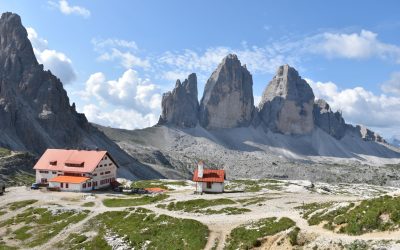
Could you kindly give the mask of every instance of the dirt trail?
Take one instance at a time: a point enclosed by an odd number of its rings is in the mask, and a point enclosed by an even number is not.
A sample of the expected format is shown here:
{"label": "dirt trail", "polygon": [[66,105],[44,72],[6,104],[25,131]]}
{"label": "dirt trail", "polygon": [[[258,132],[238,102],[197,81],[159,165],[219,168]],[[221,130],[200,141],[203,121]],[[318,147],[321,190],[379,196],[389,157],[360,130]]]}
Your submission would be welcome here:
{"label": "dirt trail", "polygon": [[[359,236],[353,236],[342,234],[338,234],[318,226],[310,226],[306,220],[302,218],[299,212],[300,211],[294,208],[305,203],[335,201],[339,202],[348,201],[356,201],[363,198],[357,195],[329,194],[322,194],[314,192],[310,192],[298,185],[296,186],[289,186],[286,190],[278,191],[270,191],[254,193],[229,193],[214,195],[207,194],[201,196],[197,195],[193,195],[191,190],[184,190],[167,193],[171,196],[160,203],[167,204],[172,201],[180,201],[198,199],[207,199],[228,198],[234,200],[256,197],[264,197],[267,199],[261,203],[245,206],[252,211],[247,213],[235,215],[215,214],[207,215],[201,214],[187,213],[180,211],[171,211],[156,207],[157,204],[152,204],[141,206],[150,210],[157,214],[163,214],[178,218],[189,219],[194,219],[208,226],[210,232],[205,249],[212,249],[216,244],[218,250],[223,250],[226,240],[230,234],[231,230],[245,223],[269,217],[287,217],[293,220],[302,232],[315,235],[320,242],[342,241],[344,243],[350,243],[357,239],[366,240],[396,240],[400,239],[400,231],[370,233]],[[55,244],[67,238],[70,233],[80,231],[85,223],[97,215],[107,211],[118,211],[125,210],[125,207],[108,208],[103,205],[102,200],[106,198],[110,198],[110,194],[104,193],[96,193],[94,197],[87,198],[84,194],[78,193],[43,192],[35,190],[27,190],[24,187],[10,188],[6,194],[0,200],[0,207],[8,203],[21,200],[36,199],[40,201],[32,205],[36,207],[51,204],[58,204],[64,207],[75,209],[86,209],[90,211],[87,218],[74,225],[70,225],[42,246],[35,248],[40,250],[45,249],[53,250]],[[269,238],[260,249],[273,249],[276,241],[282,239],[278,234]],[[0,221],[10,218],[23,211],[26,208],[22,208],[2,216],[0,216]],[[82,207],[83,204],[90,201],[96,202],[94,207]],[[127,197],[122,195],[114,194],[113,197]],[[239,203],[231,206],[241,206]]]}

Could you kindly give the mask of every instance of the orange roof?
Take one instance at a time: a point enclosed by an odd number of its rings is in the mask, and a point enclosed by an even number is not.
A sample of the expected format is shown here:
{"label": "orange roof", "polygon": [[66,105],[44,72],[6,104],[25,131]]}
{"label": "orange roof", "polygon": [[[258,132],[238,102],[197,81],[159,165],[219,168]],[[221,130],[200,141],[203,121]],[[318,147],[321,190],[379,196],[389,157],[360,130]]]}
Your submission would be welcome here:
{"label": "orange roof", "polygon": [[198,171],[197,168],[194,172],[193,179],[193,181],[198,182],[218,182],[223,183],[225,179],[225,172],[224,170],[220,170],[204,169],[203,172],[203,177],[201,178],[198,177]]}
{"label": "orange roof", "polygon": [[109,154],[105,151],[89,150],[77,150],[55,149],[47,149],[33,168],[36,170],[65,171],[68,172],[89,173],[93,171],[97,166],[102,159],[106,154],[112,159]]}
{"label": "orange roof", "polygon": [[158,193],[159,192],[163,192],[167,191],[167,190],[160,188],[154,187],[152,188],[144,188],[146,191]]}
{"label": "orange roof", "polygon": [[86,177],[70,176],[58,176],[53,178],[47,181],[51,182],[68,183],[70,183],[77,184],[82,183],[90,179],[91,178]]}

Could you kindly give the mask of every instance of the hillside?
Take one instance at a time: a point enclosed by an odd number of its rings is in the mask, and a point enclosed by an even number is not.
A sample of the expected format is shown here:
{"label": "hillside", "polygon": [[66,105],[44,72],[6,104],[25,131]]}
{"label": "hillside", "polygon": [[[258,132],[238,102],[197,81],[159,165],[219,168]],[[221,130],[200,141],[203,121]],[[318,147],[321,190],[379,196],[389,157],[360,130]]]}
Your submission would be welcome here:
{"label": "hillside", "polygon": [[164,94],[162,102],[162,112],[157,126],[132,131],[96,126],[128,153],[146,164],[150,164],[164,175],[171,178],[180,178],[179,171],[182,177],[189,177],[197,161],[201,159],[206,161],[210,167],[226,169],[228,178],[280,178],[318,180],[329,182],[367,182],[377,184],[397,185],[398,174],[394,167],[386,164],[395,164],[400,162],[400,150],[390,145],[379,135],[363,126],[347,124],[341,114],[332,110],[325,100],[316,100],[312,89],[296,70],[288,65],[279,66],[276,74],[266,87],[260,103],[255,108],[252,90],[253,83],[251,74],[235,55],[227,55],[211,75],[206,84],[203,96],[199,102],[197,98],[197,77],[193,72],[182,82],[178,79],[173,90]]}
{"label": "hillside", "polygon": [[69,99],[61,81],[48,70],[44,70],[42,65],[38,63],[26,30],[22,24],[21,19],[17,14],[6,12],[1,15],[0,24],[0,146],[11,150],[31,152],[37,156],[44,152],[47,148],[72,148],[105,149],[110,152],[120,165],[119,175],[131,178],[159,178],[163,176],[144,165],[127,154],[101,132],[91,125],[83,114],[77,112],[74,104],[70,104]]}

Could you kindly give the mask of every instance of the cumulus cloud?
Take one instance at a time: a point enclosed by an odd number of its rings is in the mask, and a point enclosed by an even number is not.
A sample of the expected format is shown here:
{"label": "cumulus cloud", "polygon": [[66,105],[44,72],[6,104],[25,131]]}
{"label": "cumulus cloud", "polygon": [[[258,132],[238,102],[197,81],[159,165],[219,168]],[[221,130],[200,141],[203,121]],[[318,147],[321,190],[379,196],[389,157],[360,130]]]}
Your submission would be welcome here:
{"label": "cumulus cloud", "polygon": [[330,58],[335,58],[362,59],[374,57],[385,59],[391,59],[400,64],[400,47],[398,46],[380,41],[377,34],[371,31],[366,30],[362,30],[358,33],[335,33],[327,32],[313,36],[302,41],[305,51],[313,53],[322,54]]}
{"label": "cumulus cloud", "polygon": [[147,114],[143,114],[135,110],[129,109],[118,108],[108,111],[93,104],[89,104],[84,106],[82,110],[85,114],[89,121],[106,126],[115,127],[125,129],[134,129],[152,126],[158,121],[158,116],[152,113]]}
{"label": "cumulus cloud", "polygon": [[86,88],[82,95],[83,97],[88,98],[93,97],[102,105],[112,105],[140,113],[144,115],[153,114],[158,115],[160,111],[161,99],[161,91],[159,87],[151,82],[147,79],[143,79],[139,77],[137,72],[131,69],[128,69],[123,73],[121,77],[116,80],[107,80],[103,72],[99,72],[92,74],[86,82]]}
{"label": "cumulus cloud", "polygon": [[386,129],[400,129],[400,109],[398,108],[400,105],[400,98],[387,96],[383,94],[377,95],[360,87],[348,89],[341,89],[333,82],[317,82],[307,79],[307,81],[313,89],[316,98],[324,99],[329,103],[332,109],[341,111],[346,121],[355,124],[360,124],[371,127]]}
{"label": "cumulus cloud", "polygon": [[386,93],[388,93],[398,95],[400,96],[400,72],[393,72],[391,75],[389,80],[382,84],[382,90]]}
{"label": "cumulus cloud", "polygon": [[[131,69],[127,69],[117,80],[108,80],[103,72],[99,72],[92,74],[86,82],[86,86],[85,91],[81,94],[84,99],[91,101],[92,104],[85,105],[83,111],[86,115],[89,121],[109,126],[127,129],[132,129],[152,126],[156,123],[160,113],[161,99],[161,91],[158,86],[152,83],[147,79],[143,79],[139,77],[137,72]],[[94,102],[99,105],[93,105]]]}
{"label": "cumulus cloud", "polygon": [[51,6],[57,9],[62,13],[66,15],[70,15],[73,14],[81,16],[85,18],[89,18],[91,14],[91,12],[87,9],[81,6],[71,6],[68,2],[67,0],[61,0],[57,2],[51,1],[48,2],[50,6]]}
{"label": "cumulus cloud", "polygon": [[32,44],[35,55],[39,63],[43,64],[45,69],[49,69],[53,74],[60,78],[64,85],[73,82],[76,78],[76,74],[74,68],[73,70],[72,62],[64,53],[53,50],[48,49],[48,41],[38,36],[37,32],[33,28],[27,27],[28,37]]}

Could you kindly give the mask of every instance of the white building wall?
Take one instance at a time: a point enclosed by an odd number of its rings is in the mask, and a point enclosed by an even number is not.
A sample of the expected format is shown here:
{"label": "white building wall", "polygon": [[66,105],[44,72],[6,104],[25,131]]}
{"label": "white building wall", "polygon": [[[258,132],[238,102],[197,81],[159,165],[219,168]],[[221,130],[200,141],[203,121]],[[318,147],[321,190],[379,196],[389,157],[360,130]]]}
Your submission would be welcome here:
{"label": "white building wall", "polygon": [[[49,183],[49,187],[58,187],[63,191],[89,191],[93,189],[97,189],[104,188],[110,186],[110,182],[101,184],[101,181],[108,179],[115,180],[116,178],[117,167],[111,160],[108,155],[105,155],[96,168],[92,173],[87,173],[83,174],[83,176],[91,178],[91,180],[87,181],[85,190],[82,188],[82,184],[69,184],[69,188],[67,190],[64,183],[64,188],[60,187],[60,183],[54,182]],[[42,178],[50,179],[64,174],[65,173],[61,171],[41,170],[36,170],[36,183],[41,183]],[[97,182],[97,186],[93,187],[93,182]],[[87,187],[89,182],[92,183],[91,187]],[[42,171],[46,171],[49,173],[39,173]],[[106,172],[111,172],[107,174]]]}
{"label": "white building wall", "polygon": [[[110,158],[106,155],[100,162],[96,169],[93,171],[90,177],[92,178],[92,182],[97,182],[97,187],[96,185],[95,189],[98,189],[106,187],[110,185],[110,183],[108,183],[100,184],[102,180],[109,179],[116,179],[116,175],[117,169],[116,165],[112,162]],[[108,174],[105,173],[109,171],[110,173]]]}
{"label": "white building wall", "polygon": [[[57,176],[58,176],[58,172],[57,171],[43,170],[36,170],[36,183],[41,183],[41,180],[44,178],[48,180]],[[44,172],[49,172],[47,173],[42,173]]]}
{"label": "white building wall", "polygon": [[[207,182],[197,182],[198,192],[203,192],[216,193],[220,193],[224,192],[224,183],[211,183],[211,188],[207,188]],[[198,190],[202,189],[201,190],[201,191]]]}
{"label": "white building wall", "polygon": [[78,184],[68,183],[68,188],[66,188],[66,183],[63,183],[63,188],[61,188],[61,183],[57,182],[49,182],[49,187],[52,188],[58,188],[62,191],[82,192],[86,191],[90,191],[91,189],[91,187],[88,187],[87,183],[88,185],[89,179],[86,184],[86,188],[83,188],[83,183]]}

